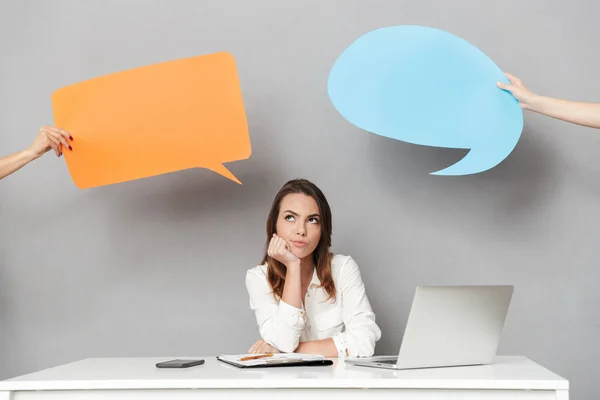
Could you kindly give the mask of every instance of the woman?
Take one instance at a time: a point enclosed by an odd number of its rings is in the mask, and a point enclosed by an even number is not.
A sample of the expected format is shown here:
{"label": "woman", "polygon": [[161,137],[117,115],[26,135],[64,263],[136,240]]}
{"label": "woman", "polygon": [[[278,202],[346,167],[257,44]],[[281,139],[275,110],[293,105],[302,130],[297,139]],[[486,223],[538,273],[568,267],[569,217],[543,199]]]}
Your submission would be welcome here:
{"label": "woman", "polygon": [[62,147],[72,150],[70,143],[73,139],[70,134],[61,129],[47,126],[41,128],[38,134],[31,145],[27,149],[2,158],[0,158],[0,179],[2,179],[18,170],[32,161],[38,158],[51,149],[53,149],[57,157],[62,156]]}
{"label": "woman", "polygon": [[331,211],[326,199],[319,188],[307,180],[300,179],[287,182],[275,197],[266,224],[267,238],[266,253],[261,265],[247,271],[246,282],[251,308],[255,313],[261,337],[249,350],[250,354],[287,352],[321,354],[327,357],[356,357],[373,355],[376,342],[381,338],[381,332],[375,321],[375,316],[369,303],[357,264],[350,256],[332,255],[329,250],[331,245],[332,221]]}
{"label": "woman", "polygon": [[519,78],[507,73],[506,75],[512,84],[507,84],[500,82],[497,83],[498,87],[511,93],[519,102],[522,108],[537,112],[544,115],[568,122],[588,127],[596,128],[600,128],[600,104],[596,103],[577,102],[552,98],[538,95],[529,90],[522,82]]}

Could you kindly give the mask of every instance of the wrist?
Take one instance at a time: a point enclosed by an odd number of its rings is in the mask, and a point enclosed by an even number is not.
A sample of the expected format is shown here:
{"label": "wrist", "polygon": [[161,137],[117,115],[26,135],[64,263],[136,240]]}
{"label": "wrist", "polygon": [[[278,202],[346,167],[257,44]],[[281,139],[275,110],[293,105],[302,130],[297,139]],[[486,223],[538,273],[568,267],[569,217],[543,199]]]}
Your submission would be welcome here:
{"label": "wrist", "polygon": [[550,99],[550,98],[544,96],[534,95],[533,95],[529,101],[527,103],[529,107],[528,107],[531,111],[540,112],[546,107],[546,105]]}
{"label": "wrist", "polygon": [[20,152],[20,155],[23,161],[28,162],[30,162],[40,157],[39,156],[36,152],[33,151],[29,148],[26,149]]}
{"label": "wrist", "polygon": [[298,259],[298,261],[295,261],[289,262],[285,264],[288,272],[293,272],[291,273],[300,272],[301,268],[301,263]]}

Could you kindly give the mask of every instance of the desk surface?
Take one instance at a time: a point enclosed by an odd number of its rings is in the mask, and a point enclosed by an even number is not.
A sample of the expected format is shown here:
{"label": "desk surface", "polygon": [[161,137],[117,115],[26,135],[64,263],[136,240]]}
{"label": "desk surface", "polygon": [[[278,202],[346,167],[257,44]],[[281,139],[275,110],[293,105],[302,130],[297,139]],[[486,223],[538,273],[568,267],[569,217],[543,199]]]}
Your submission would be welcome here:
{"label": "desk surface", "polygon": [[354,366],[336,361],[333,366],[317,367],[287,367],[260,369],[240,369],[220,362],[213,357],[179,357],[187,359],[203,358],[207,361],[204,365],[183,369],[155,369],[155,363],[171,358],[157,358],[92,358],[25,375],[0,382],[0,391],[47,390],[175,389],[268,388],[358,388],[437,389],[504,389],[553,390],[568,389],[568,381],[525,357],[498,357],[493,365],[397,371]]}

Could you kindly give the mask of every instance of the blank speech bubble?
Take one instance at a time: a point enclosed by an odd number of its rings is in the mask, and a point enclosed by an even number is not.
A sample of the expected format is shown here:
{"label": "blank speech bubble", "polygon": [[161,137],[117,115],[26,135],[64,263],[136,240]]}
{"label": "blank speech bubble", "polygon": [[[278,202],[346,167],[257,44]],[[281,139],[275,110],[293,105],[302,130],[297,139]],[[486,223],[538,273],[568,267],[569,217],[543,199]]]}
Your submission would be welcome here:
{"label": "blank speech bubble", "polygon": [[64,153],[71,176],[76,185],[82,189],[123,182],[196,167],[209,169],[236,182],[242,184],[222,163],[248,159],[251,154],[251,146],[241,89],[234,57],[226,51],[146,66],[99,77],[62,88],[51,94],[55,125],[68,131],[74,138],[72,151]]}
{"label": "blank speech bubble", "polygon": [[328,92],[333,105],[344,118],[357,127],[381,136],[421,145],[450,148],[471,149],[462,160],[442,170],[432,173],[438,175],[466,175],[485,171],[499,164],[512,152],[520,137],[523,127],[523,112],[516,99],[509,93],[498,88],[496,82],[509,82],[499,67],[480,50],[463,39],[435,28],[407,25],[377,29],[358,38],[338,58],[331,69],[328,82]]}

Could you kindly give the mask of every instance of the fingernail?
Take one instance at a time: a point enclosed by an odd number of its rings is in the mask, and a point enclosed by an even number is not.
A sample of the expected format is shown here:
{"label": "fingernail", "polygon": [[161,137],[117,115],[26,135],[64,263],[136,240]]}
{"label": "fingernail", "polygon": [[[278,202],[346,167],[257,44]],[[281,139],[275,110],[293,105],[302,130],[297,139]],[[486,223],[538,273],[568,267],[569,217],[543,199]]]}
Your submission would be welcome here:
{"label": "fingernail", "polygon": [[69,150],[72,150],[72,146],[69,145]]}
{"label": "fingernail", "polygon": [[70,139],[71,141],[74,140],[72,136],[70,136]]}

